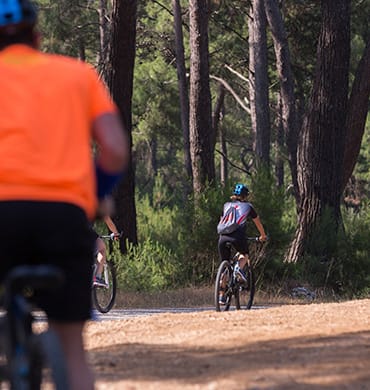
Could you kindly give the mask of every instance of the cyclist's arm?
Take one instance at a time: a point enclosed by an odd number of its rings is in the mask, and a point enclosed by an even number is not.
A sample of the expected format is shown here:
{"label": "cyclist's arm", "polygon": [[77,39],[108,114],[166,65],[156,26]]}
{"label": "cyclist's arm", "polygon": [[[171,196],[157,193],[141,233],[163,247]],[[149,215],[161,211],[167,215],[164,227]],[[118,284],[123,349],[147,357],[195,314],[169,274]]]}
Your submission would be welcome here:
{"label": "cyclist's arm", "polygon": [[108,227],[110,231],[116,235],[119,235],[118,229],[117,228],[113,221],[109,216],[105,216],[104,219],[104,221]]}
{"label": "cyclist's arm", "polygon": [[260,234],[259,240],[263,242],[267,240],[267,237],[263,226],[258,215],[256,217],[252,219]]}
{"label": "cyclist's arm", "polygon": [[92,128],[93,132],[93,136],[98,146],[97,165],[106,172],[111,174],[120,173],[127,167],[129,160],[129,146],[127,133],[117,113],[107,113],[100,115],[94,120]]}

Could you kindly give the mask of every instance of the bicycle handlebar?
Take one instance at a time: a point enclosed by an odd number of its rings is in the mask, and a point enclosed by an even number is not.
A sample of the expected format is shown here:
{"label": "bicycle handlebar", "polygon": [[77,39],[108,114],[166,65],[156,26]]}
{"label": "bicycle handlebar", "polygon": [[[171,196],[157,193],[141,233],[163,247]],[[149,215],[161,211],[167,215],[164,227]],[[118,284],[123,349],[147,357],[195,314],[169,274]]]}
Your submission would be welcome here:
{"label": "bicycle handlebar", "polygon": [[119,238],[122,237],[123,233],[124,232],[119,232],[121,233],[112,233],[108,235],[101,235],[99,236],[100,238],[114,240],[115,238]]}
{"label": "bicycle handlebar", "polygon": [[[247,237],[247,240],[250,241],[260,242],[263,243],[262,241],[260,241],[259,237]],[[266,238],[266,241],[263,241],[265,242],[268,241],[269,239],[268,235]]]}

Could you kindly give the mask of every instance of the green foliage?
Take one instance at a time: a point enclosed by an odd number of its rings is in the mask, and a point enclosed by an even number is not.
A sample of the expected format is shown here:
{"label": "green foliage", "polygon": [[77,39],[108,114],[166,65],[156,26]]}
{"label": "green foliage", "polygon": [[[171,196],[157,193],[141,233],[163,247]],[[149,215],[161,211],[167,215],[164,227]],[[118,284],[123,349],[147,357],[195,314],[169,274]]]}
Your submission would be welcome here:
{"label": "green foliage", "polygon": [[187,204],[181,209],[177,220],[179,224],[182,221],[183,236],[182,249],[186,262],[184,265],[184,272],[189,283],[208,283],[212,280],[215,268],[218,264],[217,243],[218,238],[216,228],[221,214],[224,201],[224,194],[222,188],[209,185],[204,190],[196,199],[189,198]]}
{"label": "green foliage", "polygon": [[[370,247],[369,235],[370,227],[370,218],[369,207],[367,206],[358,213],[354,213],[351,211],[343,210],[343,227],[335,236],[332,230],[328,229],[328,224],[333,223],[329,215],[324,216],[313,237],[310,254],[306,255],[299,264],[295,264],[295,276],[300,280],[309,284],[315,288],[324,289],[335,295],[345,296],[349,298],[364,296],[368,296],[370,289],[370,257],[369,259]],[[315,255],[318,253],[322,253],[325,248],[327,251],[328,255],[324,257]]]}
{"label": "green foliage", "polygon": [[128,291],[157,291],[164,290],[168,288],[173,288],[179,285],[177,279],[181,272],[181,267],[175,254],[158,242],[148,239],[135,246],[127,242],[127,250],[126,254],[122,256],[120,261],[117,263],[118,282],[121,287]]}
{"label": "green foliage", "polygon": [[[138,2],[136,59],[134,73],[132,132],[135,161],[137,194],[137,216],[139,243],[137,247],[128,246],[128,253],[122,258],[115,244],[114,257],[119,268],[121,286],[134,290],[152,290],[197,283],[212,283],[218,262],[216,226],[224,203],[229,197],[235,181],[245,182],[251,189],[251,200],[262,220],[270,239],[263,252],[258,254],[257,272],[260,286],[279,284],[290,278],[350,294],[369,294],[369,205],[356,215],[343,210],[345,231],[341,236],[329,238],[332,244],[331,255],[324,259],[316,256],[329,237],[326,233],[328,221],[323,220],[314,239],[311,254],[298,264],[283,264],[283,255],[296,226],[296,206],[293,198],[275,185],[273,174],[267,169],[260,169],[250,177],[240,177],[240,171],[234,166],[246,166],[251,156],[253,137],[250,128],[250,118],[230,93],[226,92],[223,119],[220,125],[226,134],[230,182],[223,187],[216,185],[207,187],[196,202],[187,196],[191,187],[183,166],[183,138],[180,120],[172,10],[171,0],[159,2]],[[242,99],[248,96],[248,83],[235,73],[248,78],[248,45],[247,26],[249,1],[242,0],[237,3],[227,0],[210,2],[209,38],[210,56],[210,74],[224,79]],[[43,37],[43,50],[78,57],[86,56],[88,62],[96,64],[99,51],[98,0],[40,0],[40,27]],[[320,25],[320,7],[316,1],[295,1],[287,0],[282,10],[288,37],[297,92],[303,105],[310,92],[316,59],[316,46]],[[352,26],[351,82],[368,34],[368,3],[356,0],[352,2]],[[358,162],[354,172],[361,185],[363,204],[368,203],[370,176],[369,170],[370,148],[369,116]],[[269,76],[271,80],[271,103],[278,86],[271,36],[268,35]],[[186,67],[189,68],[189,30],[187,4],[183,4],[183,25]],[[213,105],[218,93],[219,83],[211,79],[210,83]],[[257,234],[253,223],[248,224],[249,235]],[[219,169],[219,154],[216,153],[216,169]],[[98,231],[105,232],[105,226],[97,226]]]}
{"label": "green foliage", "polygon": [[97,10],[98,0],[90,1],[60,0],[56,1],[46,0],[37,0],[40,11],[39,24],[42,35],[42,50],[49,52],[68,55],[75,57],[86,57],[87,61],[93,64],[95,63],[99,49],[99,23]]}
{"label": "green foliage", "polygon": [[[172,250],[176,250],[181,232],[176,223],[176,218],[178,214],[178,206],[173,204],[168,190],[163,183],[155,185],[152,196],[146,194],[138,198],[137,205],[138,233],[139,241],[151,240],[155,242],[160,242],[166,247]],[[156,183],[161,182],[158,177]]]}
{"label": "green foliage", "polygon": [[275,183],[275,179],[268,168],[264,167],[260,167],[251,179],[251,201],[260,217],[263,224],[264,224],[266,232],[271,239],[271,243],[276,242],[281,243],[284,238],[283,219],[287,199],[283,188],[278,188]]}
{"label": "green foliage", "polygon": [[[120,282],[125,289],[154,291],[171,287],[204,284],[212,284],[219,263],[216,227],[222,211],[223,203],[229,199],[234,183],[228,183],[225,187],[217,186],[208,186],[195,202],[193,198],[185,198],[180,187],[173,192],[162,177],[156,177],[153,193],[138,196],[138,224],[140,244],[136,247],[129,246],[128,254],[119,262]],[[261,168],[247,181],[242,179],[251,189],[251,201],[256,209],[271,240],[262,247],[251,244],[251,253],[260,289],[282,288],[292,281],[300,285],[309,285],[316,289],[325,289],[335,294],[363,296],[369,292],[370,260],[368,256],[370,248],[367,235],[370,230],[370,216],[368,208],[363,210],[358,214],[344,210],[344,229],[338,236],[328,237],[328,225],[332,222],[330,216],[323,217],[314,237],[311,254],[295,265],[283,263],[284,252],[295,226],[295,204],[293,199],[275,186],[273,177],[268,169]],[[327,258],[317,257],[317,248],[328,243],[328,239],[332,243],[331,254]],[[257,235],[254,225],[250,223],[248,227],[248,235]]]}

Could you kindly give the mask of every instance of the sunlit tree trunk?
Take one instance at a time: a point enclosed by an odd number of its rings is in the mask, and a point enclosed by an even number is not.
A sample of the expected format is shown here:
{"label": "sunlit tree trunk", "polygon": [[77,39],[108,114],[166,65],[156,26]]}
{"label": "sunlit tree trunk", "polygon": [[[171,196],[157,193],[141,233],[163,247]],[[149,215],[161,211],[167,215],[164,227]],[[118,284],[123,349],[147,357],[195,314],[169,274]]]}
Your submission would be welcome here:
{"label": "sunlit tree trunk", "polygon": [[[113,3],[112,26],[112,35],[110,55],[110,65],[108,82],[113,98],[117,105],[129,134],[131,148],[132,150],[132,112],[131,114],[133,83],[133,77],[135,53],[136,27],[136,18],[137,4],[136,0],[115,0]],[[136,207],[135,206],[135,178],[132,157],[127,171],[125,179],[121,182],[114,193],[116,205],[116,211],[114,220],[119,230],[122,230],[124,234],[121,244],[123,250],[125,239],[133,243],[137,243]]]}
{"label": "sunlit tree trunk", "polygon": [[222,120],[224,115],[224,108],[225,88],[222,83],[219,86],[219,90],[217,98],[212,117],[212,121],[213,131],[215,139],[214,139],[212,148],[215,148],[216,138],[218,137],[220,142],[221,148],[220,171],[220,180],[223,185],[227,179],[227,159],[226,161],[227,153],[225,135],[222,124]]}
{"label": "sunlit tree trunk", "polygon": [[178,80],[180,101],[181,121],[184,145],[183,147],[184,153],[184,162],[185,170],[191,181],[192,178],[192,173],[190,149],[189,130],[189,102],[188,85],[186,75],[186,70],[184,54],[183,34],[182,27],[181,5],[179,0],[172,0],[172,5],[174,16],[175,43],[176,53],[176,64]]}
{"label": "sunlit tree trunk", "polygon": [[102,74],[103,79],[107,81],[107,69],[105,68],[108,60],[109,50],[109,33],[110,25],[108,17],[108,7],[107,0],[99,0],[98,12],[99,16],[99,36],[100,40],[98,62],[98,66],[101,76]]}
{"label": "sunlit tree trunk", "polygon": [[297,125],[294,90],[294,81],[291,66],[290,54],[287,37],[281,13],[278,4],[277,0],[264,0],[267,19],[271,30],[276,60],[276,66],[278,73],[280,84],[281,108],[281,118],[286,140],[289,157],[289,162],[292,180],[297,203],[299,202],[299,196],[297,177]]}
{"label": "sunlit tree trunk", "polygon": [[350,0],[325,1],[321,2],[322,23],[318,46],[318,55],[314,85],[310,100],[308,112],[303,125],[302,133],[302,140],[298,147],[298,182],[300,194],[299,220],[297,230],[286,257],[287,262],[297,262],[308,249],[308,244],[318,230],[324,228],[325,237],[321,237],[321,253],[315,252],[316,256],[327,258],[331,256],[332,246],[335,241],[337,230],[341,221],[340,206],[340,199],[342,191],[343,171],[343,160],[347,106],[349,64],[350,48]]}
{"label": "sunlit tree trunk", "polygon": [[353,172],[360,150],[365,127],[366,119],[368,113],[370,90],[370,37],[369,39],[356,72],[349,101],[346,130],[346,137],[344,159],[344,171],[342,188],[343,190]]}
{"label": "sunlit tree trunk", "polygon": [[249,53],[250,57],[249,61],[250,77],[250,103],[252,127],[255,137],[255,152],[258,162],[262,162],[267,166],[270,162],[270,142],[271,135],[268,88],[268,73],[267,50],[266,23],[267,24],[263,0],[253,0],[250,12],[249,27]]}
{"label": "sunlit tree trunk", "polygon": [[284,184],[284,157],[283,159],[285,141],[284,132],[283,122],[282,117],[282,108],[281,97],[278,93],[276,112],[277,112],[275,125],[276,131],[276,139],[275,168],[276,183],[278,187],[282,187]]}
{"label": "sunlit tree trunk", "polygon": [[208,0],[190,0],[189,6],[190,16],[190,98],[190,141],[192,165],[193,177],[193,190],[195,195],[200,194],[206,184],[213,182],[215,178],[214,153],[212,146],[213,133],[211,115],[211,99],[209,83],[208,22]]}

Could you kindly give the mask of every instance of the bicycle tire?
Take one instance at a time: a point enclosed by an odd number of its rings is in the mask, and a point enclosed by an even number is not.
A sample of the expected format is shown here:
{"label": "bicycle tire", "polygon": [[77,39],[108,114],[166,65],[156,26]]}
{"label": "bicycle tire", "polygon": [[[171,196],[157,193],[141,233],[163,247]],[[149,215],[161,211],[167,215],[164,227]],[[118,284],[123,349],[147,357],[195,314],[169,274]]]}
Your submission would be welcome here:
{"label": "bicycle tire", "polygon": [[[216,311],[228,311],[230,307],[233,293],[232,281],[233,277],[233,273],[232,268],[228,260],[223,260],[220,265],[217,272],[215,284],[215,303]],[[220,304],[219,299],[221,291],[226,296],[226,300],[225,304]],[[221,285],[224,284],[224,286]]]}
{"label": "bicycle tire", "polygon": [[243,309],[250,310],[252,306],[255,293],[255,282],[253,268],[247,265],[245,269],[245,274],[247,277],[247,283],[242,285],[237,286],[235,293],[235,304],[237,310]]}
{"label": "bicycle tire", "polygon": [[107,272],[108,282],[108,287],[101,287],[93,286],[92,291],[92,297],[93,303],[95,307],[98,311],[102,313],[106,313],[110,311],[115,303],[117,283],[116,276],[116,271],[113,261],[107,260],[105,267],[104,272]]}

